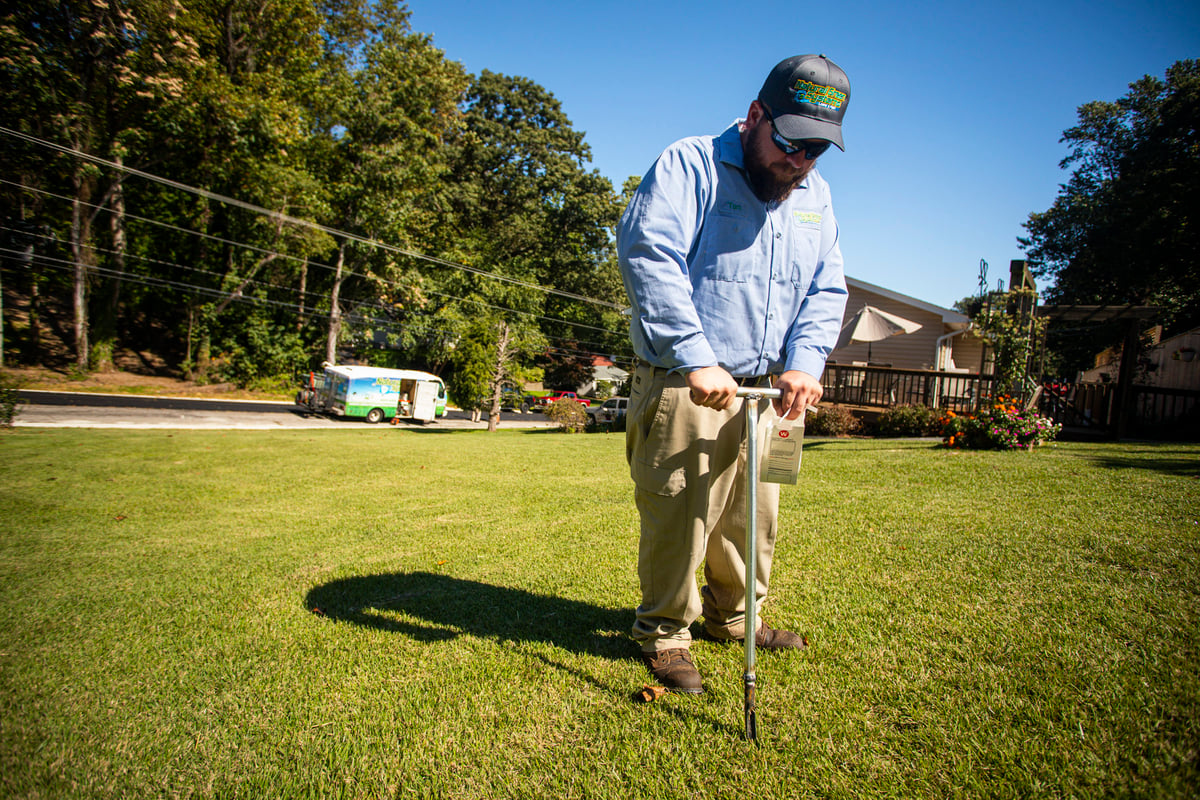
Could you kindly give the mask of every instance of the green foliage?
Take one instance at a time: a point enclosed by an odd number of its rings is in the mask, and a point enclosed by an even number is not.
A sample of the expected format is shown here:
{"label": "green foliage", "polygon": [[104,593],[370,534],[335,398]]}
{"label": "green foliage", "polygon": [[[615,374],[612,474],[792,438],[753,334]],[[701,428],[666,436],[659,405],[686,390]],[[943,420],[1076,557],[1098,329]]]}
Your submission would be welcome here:
{"label": "green foliage", "polygon": [[859,422],[846,407],[836,406],[821,406],[818,411],[808,413],[805,423],[806,434],[821,436],[846,436],[858,430]]}
{"label": "green foliage", "polygon": [[[618,307],[624,296],[612,252],[611,232],[620,211],[610,181],[585,168],[590,150],[551,92],[531,80],[484,71],[473,77],[438,49],[429,35],[411,31],[408,9],[396,2],[281,0],[266,12],[251,4],[169,4],[148,0],[101,4],[71,0],[58,4],[17,4],[0,27],[0,108],[13,125],[40,137],[274,212],[273,216],[187,193],[13,140],[5,156],[12,184],[0,188],[0,213],[51,234],[35,243],[35,261],[54,254],[55,272],[42,288],[68,310],[78,293],[97,363],[108,363],[119,350],[151,350],[204,379],[255,382],[287,370],[299,351],[310,366],[357,352],[373,360],[387,347],[397,363],[441,373],[463,368],[462,396],[489,394],[456,346],[470,351],[471,322],[507,323],[514,348],[499,354],[484,382],[543,372],[568,351],[618,352],[628,347]],[[126,212],[161,225],[127,225],[115,202],[119,195]],[[59,257],[73,248],[82,263],[64,270]],[[225,374],[209,373],[206,344]],[[350,233],[339,238],[314,226]]]}
{"label": "green foliage", "polygon": [[569,433],[583,432],[589,423],[589,416],[582,404],[572,398],[562,398],[550,404],[545,408],[545,414],[547,418],[557,424],[560,430]]}
{"label": "green foliage", "polygon": [[988,302],[981,306],[973,319],[978,333],[986,340],[993,353],[995,375],[999,386],[1012,391],[1023,391],[1028,375],[1030,360],[1036,344],[1042,340],[1046,327],[1046,319],[1032,314],[1035,298],[1033,291],[1023,289],[1004,293],[996,292],[989,295]]}
{"label": "green foliage", "polygon": [[0,428],[11,428],[19,411],[19,406],[25,402],[18,394],[18,387],[15,381],[6,374],[0,373]]}
{"label": "green foliage", "polygon": [[[1028,236],[1020,240],[1039,275],[1052,279],[1046,302],[1065,304],[1146,304],[1162,307],[1167,335],[1200,325],[1200,228],[1200,134],[1195,123],[1200,116],[1200,60],[1181,60],[1169,67],[1164,80],[1147,75],[1130,85],[1128,94],[1114,102],[1089,102],[1078,108],[1078,124],[1064,132],[1063,140],[1073,149],[1059,166],[1074,169],[1049,210],[1031,214],[1025,225]],[[1118,341],[1119,331],[1100,331],[1111,338],[1095,342],[1096,331],[1087,331],[1088,342],[1071,342],[1071,332],[1055,333],[1051,346],[1070,350],[1074,360],[1067,368],[1087,368],[1086,357]]]}
{"label": "green foliage", "polygon": [[940,415],[933,409],[919,405],[903,405],[887,409],[881,413],[875,425],[875,431],[878,435],[888,437],[920,437],[941,435]]}
{"label": "green foliage", "polygon": [[230,336],[222,341],[219,371],[221,379],[246,388],[263,385],[274,386],[280,376],[290,376],[307,363],[308,354],[300,337],[295,331],[279,326],[260,314],[250,314],[241,320],[241,324],[232,330]]}
{"label": "green foliage", "polygon": [[1033,410],[1026,410],[1017,405],[1011,398],[1003,395],[973,414],[961,416],[949,411],[941,421],[943,443],[950,448],[997,450],[1028,450],[1055,440],[1062,427],[1039,415]]}

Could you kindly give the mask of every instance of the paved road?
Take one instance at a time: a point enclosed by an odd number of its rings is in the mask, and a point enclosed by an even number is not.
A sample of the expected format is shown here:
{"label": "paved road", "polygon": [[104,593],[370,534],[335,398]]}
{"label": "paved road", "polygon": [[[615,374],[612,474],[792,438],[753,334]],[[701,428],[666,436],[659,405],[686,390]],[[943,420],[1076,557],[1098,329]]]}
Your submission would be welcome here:
{"label": "paved road", "polygon": [[[177,429],[181,428],[267,430],[308,428],[324,428],[348,430],[367,430],[386,426],[373,426],[359,420],[345,420],[309,413],[292,403],[276,402],[142,396],[20,390],[20,396],[28,402],[19,407],[15,422],[17,427],[56,427]],[[427,425],[416,423],[402,423],[397,427],[419,429],[487,429],[487,420],[472,424],[467,413],[451,410],[446,417]],[[515,414],[506,412],[501,415],[500,428],[534,428],[553,427],[542,414]]]}

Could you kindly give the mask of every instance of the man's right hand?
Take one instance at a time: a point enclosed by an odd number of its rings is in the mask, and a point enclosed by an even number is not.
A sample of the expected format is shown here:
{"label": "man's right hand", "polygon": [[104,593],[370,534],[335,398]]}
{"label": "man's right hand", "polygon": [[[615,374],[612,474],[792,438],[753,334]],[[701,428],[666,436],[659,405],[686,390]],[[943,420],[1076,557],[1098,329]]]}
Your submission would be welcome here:
{"label": "man's right hand", "polygon": [[710,366],[691,371],[684,377],[689,388],[692,402],[699,406],[722,410],[727,409],[733,404],[738,385],[734,378],[720,366]]}

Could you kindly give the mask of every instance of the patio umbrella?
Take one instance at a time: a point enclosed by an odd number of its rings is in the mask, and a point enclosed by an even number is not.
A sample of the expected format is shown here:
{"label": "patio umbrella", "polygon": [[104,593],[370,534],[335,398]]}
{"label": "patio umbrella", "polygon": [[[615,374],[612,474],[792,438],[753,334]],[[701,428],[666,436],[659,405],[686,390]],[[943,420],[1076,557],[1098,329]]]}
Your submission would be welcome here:
{"label": "patio umbrella", "polygon": [[894,314],[889,313],[870,305],[865,305],[846,322],[841,330],[835,349],[854,343],[868,342],[868,362],[871,358],[871,343],[896,335],[912,333],[920,329],[922,325]]}

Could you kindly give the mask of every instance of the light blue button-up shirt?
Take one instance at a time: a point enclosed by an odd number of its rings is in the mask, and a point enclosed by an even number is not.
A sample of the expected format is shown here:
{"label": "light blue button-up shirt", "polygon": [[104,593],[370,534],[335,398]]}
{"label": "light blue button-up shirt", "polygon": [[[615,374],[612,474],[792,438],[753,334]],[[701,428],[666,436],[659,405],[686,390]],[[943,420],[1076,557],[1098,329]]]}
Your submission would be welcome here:
{"label": "light blue button-up shirt", "polygon": [[838,335],[846,301],[843,265],[829,188],[815,168],[782,203],[765,204],[755,196],[743,171],[743,153],[737,122],[719,136],[689,137],[668,147],[645,176],[618,225],[617,240],[620,271],[632,306],[631,337],[636,355],[652,365],[681,372],[718,364],[737,377],[756,376],[796,369],[819,379]]}

